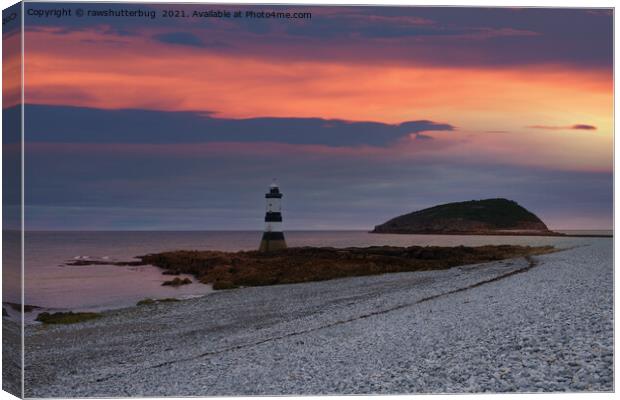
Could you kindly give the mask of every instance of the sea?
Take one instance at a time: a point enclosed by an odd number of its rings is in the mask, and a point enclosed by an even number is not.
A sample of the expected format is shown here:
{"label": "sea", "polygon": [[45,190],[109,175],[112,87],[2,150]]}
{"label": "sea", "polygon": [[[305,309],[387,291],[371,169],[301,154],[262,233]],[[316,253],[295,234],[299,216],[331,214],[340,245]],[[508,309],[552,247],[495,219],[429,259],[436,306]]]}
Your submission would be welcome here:
{"label": "sea", "polygon": [[[161,231],[77,231],[47,232],[38,231],[25,233],[24,304],[37,306],[46,311],[98,311],[133,306],[140,300],[147,298],[174,298],[181,299],[208,295],[213,292],[211,286],[196,282],[178,287],[162,286],[163,282],[172,277],[162,274],[162,270],[153,266],[122,266],[106,265],[70,266],[66,263],[76,260],[127,261],[134,260],[136,256],[165,251],[180,250],[213,250],[232,251],[257,249],[262,233],[259,231],[187,231],[183,232]],[[592,240],[608,240],[612,239],[588,238],[523,236],[477,236],[373,234],[363,231],[291,231],[285,233],[288,246],[362,247],[376,245],[409,246],[418,245],[456,246],[460,245],[471,246],[506,244],[525,245],[553,245],[561,248],[584,244]],[[3,301],[21,303],[19,290],[5,290]],[[612,231],[562,231],[569,234],[612,234]]]}

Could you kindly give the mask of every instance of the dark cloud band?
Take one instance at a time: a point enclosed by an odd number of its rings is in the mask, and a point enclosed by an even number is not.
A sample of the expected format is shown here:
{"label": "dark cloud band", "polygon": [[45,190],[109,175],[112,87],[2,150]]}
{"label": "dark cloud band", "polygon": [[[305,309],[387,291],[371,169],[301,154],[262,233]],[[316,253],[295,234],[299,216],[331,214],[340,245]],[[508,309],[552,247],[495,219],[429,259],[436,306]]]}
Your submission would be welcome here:
{"label": "dark cloud band", "polygon": [[[170,45],[243,55],[280,57],[287,59],[323,59],[370,63],[378,61],[448,66],[478,66],[567,65],[578,67],[602,69],[611,73],[613,62],[613,16],[611,10],[542,8],[522,9],[445,7],[322,7],[269,5],[251,7],[257,11],[264,10],[310,12],[315,16],[310,20],[296,20],[292,21],[239,19],[221,20],[214,19],[204,26],[189,24],[187,18],[147,20],[143,21],[132,18],[105,18],[101,17],[65,19],[26,17],[26,30],[52,26],[60,29],[56,33],[66,33],[72,30],[101,29],[104,34],[147,36],[156,41]],[[126,6],[93,3],[87,8],[94,11]],[[41,9],[64,6],[61,2],[48,5],[41,3],[36,6]],[[191,12],[197,6],[178,4],[174,7]],[[301,47],[307,51],[291,51]]]}
{"label": "dark cloud band", "polygon": [[526,127],[532,129],[553,130],[596,130],[597,128],[596,126],[587,124],[573,124],[575,125],[563,126],[541,125],[532,125]]}
{"label": "dark cloud band", "polygon": [[147,143],[152,144],[175,143],[242,142],[270,142],[294,144],[307,144],[333,146],[386,146],[408,136],[430,131],[449,131],[454,129],[452,125],[425,120],[406,121],[399,124],[389,124],[378,122],[335,120],[316,118],[280,118],[266,117],[242,119],[219,118],[203,112],[171,112],[134,109],[112,110],[79,107],[40,105],[27,105],[25,111],[29,123],[26,130],[26,141],[31,142],[72,143]]}

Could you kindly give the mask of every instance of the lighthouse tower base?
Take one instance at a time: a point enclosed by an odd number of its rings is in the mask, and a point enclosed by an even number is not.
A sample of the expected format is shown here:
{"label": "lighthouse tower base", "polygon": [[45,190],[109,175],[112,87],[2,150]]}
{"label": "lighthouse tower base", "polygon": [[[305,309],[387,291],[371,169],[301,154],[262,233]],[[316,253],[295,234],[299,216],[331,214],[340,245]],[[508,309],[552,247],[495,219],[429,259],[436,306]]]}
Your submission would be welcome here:
{"label": "lighthouse tower base", "polygon": [[264,232],[262,238],[259,249],[259,251],[264,252],[274,251],[284,249],[288,248],[287,247],[283,232]]}

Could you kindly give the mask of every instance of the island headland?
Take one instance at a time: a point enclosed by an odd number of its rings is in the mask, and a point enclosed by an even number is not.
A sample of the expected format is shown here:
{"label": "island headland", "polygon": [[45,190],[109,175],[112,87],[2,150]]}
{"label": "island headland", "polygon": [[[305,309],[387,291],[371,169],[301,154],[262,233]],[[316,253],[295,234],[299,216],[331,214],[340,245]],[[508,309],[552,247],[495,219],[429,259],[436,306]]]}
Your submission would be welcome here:
{"label": "island headland", "polygon": [[382,224],[375,226],[371,233],[410,234],[490,235],[548,236],[609,236],[607,235],[570,235],[550,230],[547,226],[539,217],[516,202],[505,198],[492,198],[494,199],[474,200],[443,204],[398,216]]}

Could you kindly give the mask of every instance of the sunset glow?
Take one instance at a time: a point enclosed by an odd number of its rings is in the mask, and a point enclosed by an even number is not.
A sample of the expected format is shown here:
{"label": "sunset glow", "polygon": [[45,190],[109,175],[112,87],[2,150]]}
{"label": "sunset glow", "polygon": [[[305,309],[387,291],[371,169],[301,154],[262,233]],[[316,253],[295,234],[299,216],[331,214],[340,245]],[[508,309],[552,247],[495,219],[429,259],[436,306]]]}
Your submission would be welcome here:
{"label": "sunset glow", "polygon": [[[519,13],[498,9],[483,12],[500,19],[487,27],[482,17],[456,25],[451,11],[430,8],[410,9],[408,16],[394,15],[389,8],[317,8],[312,20],[299,21],[239,22],[234,20],[153,22],[147,20],[115,25],[102,18],[74,26],[61,26],[53,21],[27,20],[26,36],[25,103],[46,106],[66,106],[108,110],[132,109],[162,112],[188,112],[233,122],[267,117],[287,119],[303,118],[378,123],[394,126],[410,121],[430,121],[450,128],[415,132],[377,146],[375,142],[331,145],[328,141],[300,143],[296,140],[262,139],[255,143],[250,140],[223,139],[200,144],[171,143],[164,145],[147,141],[130,145],[98,144],[33,144],[32,149],[76,149],[95,153],[155,155],[164,152],[172,156],[208,156],[213,149],[239,157],[248,152],[258,157],[280,152],[312,158],[352,157],[357,160],[392,160],[411,165],[444,162],[585,173],[612,173],[613,101],[610,43],[596,42],[596,46],[568,37],[564,25],[578,21],[585,34],[603,39],[611,21],[611,14],[589,14],[575,10],[523,10]],[[349,29],[344,35],[339,31],[341,24]]]}

